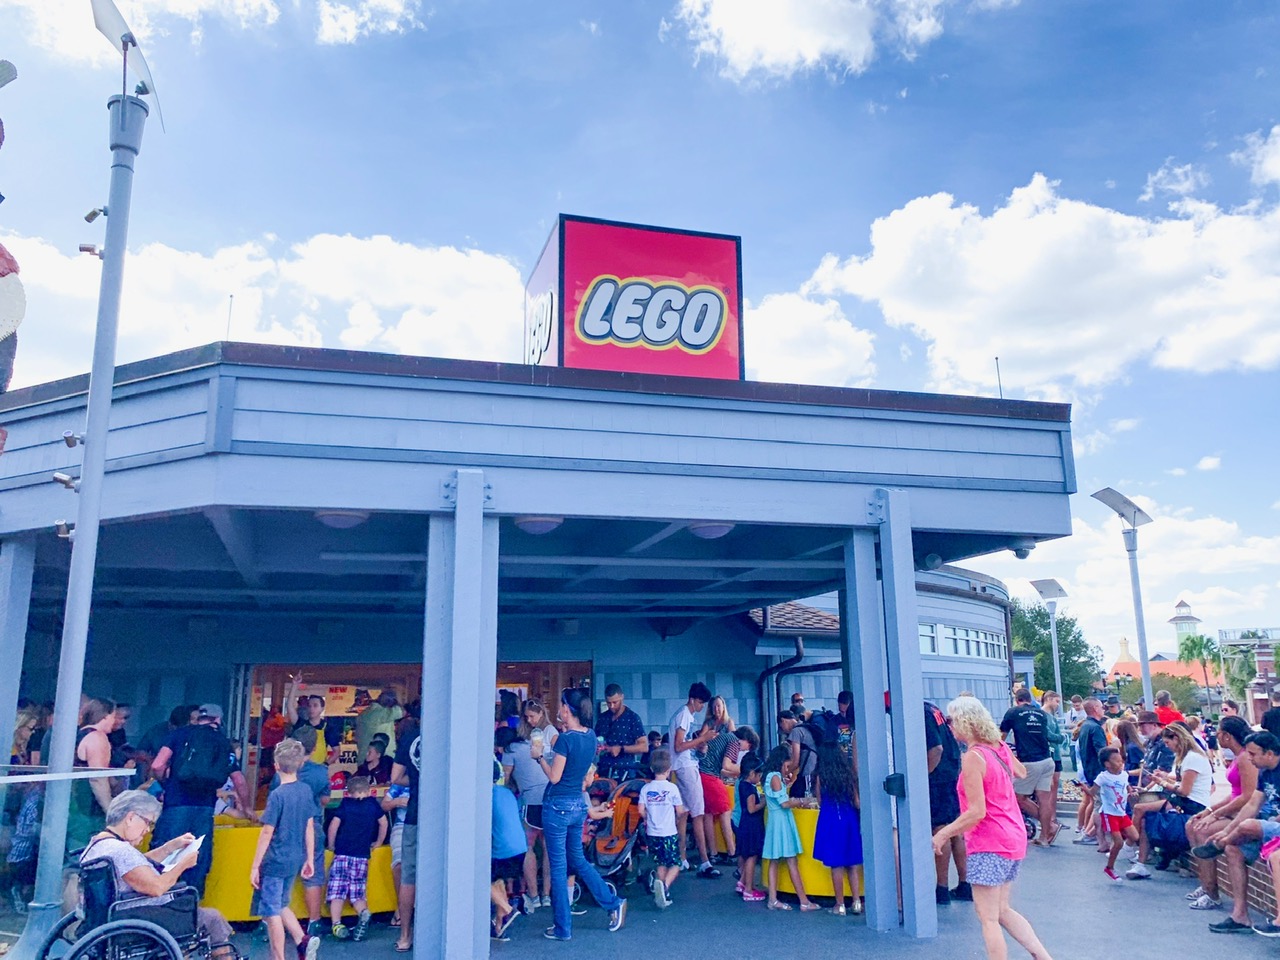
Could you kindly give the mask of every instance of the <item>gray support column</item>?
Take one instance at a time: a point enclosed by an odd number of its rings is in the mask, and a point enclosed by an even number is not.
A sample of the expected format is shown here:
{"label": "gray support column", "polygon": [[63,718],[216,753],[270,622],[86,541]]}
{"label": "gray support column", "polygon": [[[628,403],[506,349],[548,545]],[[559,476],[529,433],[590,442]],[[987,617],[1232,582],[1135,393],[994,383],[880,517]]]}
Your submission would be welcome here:
{"label": "gray support column", "polygon": [[914,562],[908,496],[904,490],[877,490],[875,496],[883,515],[880,531],[882,578],[889,690],[891,695],[891,721],[895,771],[903,776],[906,794],[897,804],[904,929],[909,935],[925,939],[937,936],[937,911],[933,895],[935,876],[932,854],[927,764],[924,735],[923,701]]}
{"label": "gray support column", "polygon": [[27,631],[34,568],[35,542],[33,537],[13,537],[0,541],[0,662],[5,665],[0,674],[0,744],[12,744]]}
{"label": "gray support column", "polygon": [[423,651],[422,730],[431,732],[422,756],[423,778],[417,799],[420,820],[414,950],[417,960],[471,960],[489,957],[489,858],[491,819],[493,699],[496,685],[498,537],[498,519],[485,516],[486,487],[480,470],[460,470],[445,497],[454,507],[453,513],[432,514],[429,527],[426,610]]}
{"label": "gray support column", "polygon": [[859,765],[867,924],[871,929],[885,931],[897,928],[899,921],[892,799],[884,790],[884,781],[889,772],[888,725],[883,703],[885,684],[885,662],[879,585],[876,578],[875,533],[872,529],[855,529],[845,545],[845,588],[841,593],[842,654],[854,702],[857,753]]}

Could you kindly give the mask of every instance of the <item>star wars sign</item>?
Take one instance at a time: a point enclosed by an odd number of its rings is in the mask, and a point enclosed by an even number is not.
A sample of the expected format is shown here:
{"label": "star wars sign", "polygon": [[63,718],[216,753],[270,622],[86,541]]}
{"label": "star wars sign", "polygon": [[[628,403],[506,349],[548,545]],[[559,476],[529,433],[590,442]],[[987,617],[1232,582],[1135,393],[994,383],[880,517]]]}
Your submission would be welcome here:
{"label": "star wars sign", "polygon": [[588,369],[727,379],[743,379],[740,238],[561,215],[526,288],[525,362]]}

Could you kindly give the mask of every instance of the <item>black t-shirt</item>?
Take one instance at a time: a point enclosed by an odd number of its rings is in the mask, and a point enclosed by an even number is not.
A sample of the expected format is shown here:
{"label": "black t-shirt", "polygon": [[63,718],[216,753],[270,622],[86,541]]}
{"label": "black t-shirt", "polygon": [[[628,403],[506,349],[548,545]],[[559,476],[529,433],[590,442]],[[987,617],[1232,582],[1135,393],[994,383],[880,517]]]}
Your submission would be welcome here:
{"label": "black t-shirt", "polygon": [[942,756],[938,764],[929,775],[931,783],[936,784],[954,783],[958,779],[960,771],[961,755],[959,745],[950,729],[946,716],[936,705],[926,701],[924,705],[926,751],[942,746]]}
{"label": "black t-shirt", "polygon": [[1085,783],[1091,785],[1103,768],[1099,755],[1107,745],[1105,732],[1101,722],[1092,718],[1087,718],[1081,725],[1078,741]]}
{"label": "black t-shirt", "polygon": [[1264,730],[1280,737],[1280,707],[1272,707],[1265,712],[1261,719],[1261,725]]}
{"label": "black t-shirt", "polygon": [[398,743],[394,762],[404,767],[407,773],[409,790],[409,802],[405,812],[404,825],[417,825],[419,821],[418,816],[418,797],[421,751],[421,736],[415,733],[412,737],[402,737]]}
{"label": "black t-shirt", "polygon": [[335,838],[334,849],[335,856],[356,857],[366,859],[370,857],[372,846],[377,839],[379,821],[385,816],[378,802],[370,796],[361,799],[343,798],[334,816],[340,821]]}
{"label": "black t-shirt", "polygon": [[1016,755],[1021,762],[1025,763],[1041,761],[1050,758],[1050,749],[1047,736],[1046,717],[1042,709],[1032,704],[1026,703],[1009,708],[999,725],[1002,733],[1014,732]]}

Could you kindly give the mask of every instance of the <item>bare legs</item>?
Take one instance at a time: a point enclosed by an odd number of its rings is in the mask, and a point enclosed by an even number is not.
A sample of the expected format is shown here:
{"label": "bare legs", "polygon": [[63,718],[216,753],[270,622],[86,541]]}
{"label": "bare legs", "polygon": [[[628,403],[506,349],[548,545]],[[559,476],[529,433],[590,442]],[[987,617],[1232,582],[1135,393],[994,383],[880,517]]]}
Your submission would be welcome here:
{"label": "bare legs", "polygon": [[[940,887],[949,888],[950,862],[954,861],[957,874],[957,884],[967,882],[967,852],[964,837],[960,835],[952,838],[948,846],[941,855],[935,855],[936,884]],[[933,829],[933,834],[943,828],[940,826]]]}
{"label": "bare legs", "polygon": [[994,886],[973,885],[974,904],[980,923],[988,960],[1007,960],[1008,952],[1004,936],[1005,930],[1036,960],[1053,960],[1038,938],[1029,922],[1009,905],[1012,883]]}

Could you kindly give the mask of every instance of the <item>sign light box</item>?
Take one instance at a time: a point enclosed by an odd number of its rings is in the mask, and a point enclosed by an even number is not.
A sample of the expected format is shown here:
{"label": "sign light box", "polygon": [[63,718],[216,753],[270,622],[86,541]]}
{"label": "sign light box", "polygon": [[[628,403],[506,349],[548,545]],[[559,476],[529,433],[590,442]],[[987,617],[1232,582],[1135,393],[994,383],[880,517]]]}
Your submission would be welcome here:
{"label": "sign light box", "polygon": [[524,359],[528,363],[576,368],[724,379],[743,379],[741,292],[741,241],[739,237],[561,215],[526,286]]}

